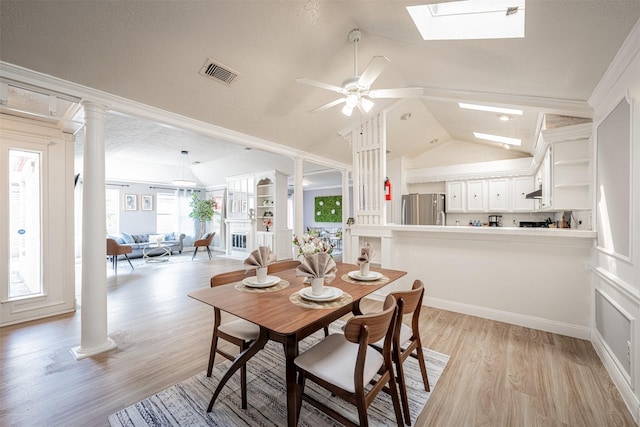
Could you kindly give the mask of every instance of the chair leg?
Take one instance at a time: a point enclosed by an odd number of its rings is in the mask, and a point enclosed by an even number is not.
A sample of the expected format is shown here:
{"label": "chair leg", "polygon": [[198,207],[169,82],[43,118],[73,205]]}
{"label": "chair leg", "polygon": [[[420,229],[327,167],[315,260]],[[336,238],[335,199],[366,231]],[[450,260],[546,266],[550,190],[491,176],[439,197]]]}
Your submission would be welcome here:
{"label": "chair leg", "polygon": [[215,355],[217,351],[217,345],[218,339],[217,332],[217,328],[214,328],[213,336],[212,338],[210,354],[208,367],[207,372],[207,377],[211,377],[212,373],[212,369],[214,364]]}
{"label": "chair leg", "polygon": [[296,397],[297,410],[296,413],[297,415],[296,424],[297,426],[300,416],[301,409],[303,398],[303,396],[306,379],[304,372],[300,371],[298,373],[298,377],[297,384],[298,382]]}
{"label": "chair leg", "polygon": [[[400,402],[398,396],[398,390],[393,371],[393,367],[391,365],[389,372],[390,376],[389,380],[389,384],[390,392],[396,416],[397,425],[399,426],[403,425],[402,415],[402,411],[400,406]],[[407,413],[406,417],[410,419],[407,408]]]}
{"label": "chair leg", "polygon": [[212,254],[210,249],[209,246],[206,246],[206,247],[210,261],[212,258]]}
{"label": "chair leg", "polygon": [[130,260],[130,259],[127,254],[124,254],[132,269],[133,271],[134,269],[134,268]]}
{"label": "chair leg", "polygon": [[197,254],[198,250],[198,247],[195,247],[195,250],[192,256],[192,260],[194,259],[196,254]]}
{"label": "chair leg", "polygon": [[430,392],[430,387],[428,379],[426,365],[421,343],[422,342],[418,341],[416,350],[417,354],[417,357],[419,364],[425,388],[425,391]]}
{"label": "chair leg", "polygon": [[117,267],[118,257],[116,254],[114,257],[114,274],[117,275]]}
{"label": "chair leg", "polygon": [[[242,409],[247,409],[247,373],[246,362],[241,368],[241,405]],[[249,346],[247,342],[244,342],[241,347],[241,351],[246,350]]]}
{"label": "chair leg", "polygon": [[407,425],[411,425],[411,418],[409,410],[408,399],[406,388],[406,383],[404,375],[403,363],[398,356],[394,354],[394,364],[396,365],[397,377],[397,386],[399,390],[400,394],[400,398],[402,406],[402,411],[404,415],[405,422]]}
{"label": "chair leg", "polygon": [[324,336],[327,337],[329,336],[328,326],[324,326]]}

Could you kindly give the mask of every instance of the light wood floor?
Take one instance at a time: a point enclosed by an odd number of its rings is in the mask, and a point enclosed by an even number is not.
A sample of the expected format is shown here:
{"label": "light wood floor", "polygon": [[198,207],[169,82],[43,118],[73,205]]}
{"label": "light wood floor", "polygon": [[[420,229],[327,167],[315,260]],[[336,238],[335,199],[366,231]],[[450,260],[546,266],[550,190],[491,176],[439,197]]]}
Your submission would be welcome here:
{"label": "light wood floor", "polygon": [[[217,257],[212,262],[202,261],[143,266],[132,272],[126,263],[121,264],[117,279],[108,268],[109,335],[119,344],[116,350],[77,362],[69,351],[80,341],[80,312],[0,329],[0,426],[106,426],[108,415],[206,369],[212,323],[212,309],[185,296],[192,290],[208,287],[209,276],[242,267],[240,262]],[[421,320],[423,344],[427,347],[452,356],[416,426],[631,426],[635,423],[589,342],[431,308],[424,308]],[[376,309],[380,304],[372,301],[362,306],[367,311]]]}

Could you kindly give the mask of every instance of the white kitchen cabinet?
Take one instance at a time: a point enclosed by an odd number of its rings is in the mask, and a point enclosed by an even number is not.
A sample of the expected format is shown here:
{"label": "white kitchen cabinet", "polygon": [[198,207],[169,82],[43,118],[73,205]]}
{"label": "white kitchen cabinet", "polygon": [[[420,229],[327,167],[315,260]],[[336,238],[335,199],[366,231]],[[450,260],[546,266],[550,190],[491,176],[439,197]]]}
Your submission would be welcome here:
{"label": "white kitchen cabinet", "polygon": [[535,184],[534,177],[530,176],[524,176],[512,178],[512,199],[511,211],[518,212],[532,212],[535,207],[534,199],[527,199],[526,195],[532,192],[536,189]]}
{"label": "white kitchen cabinet", "polygon": [[446,183],[446,198],[445,203],[447,212],[465,212],[466,208],[465,198],[466,196],[466,186],[465,181],[451,181]]}
{"label": "white kitchen cabinet", "polygon": [[591,181],[590,164],[591,152],[590,152],[592,128],[591,122],[582,124],[550,129],[542,131],[542,139],[548,146],[538,174],[541,180],[542,190],[542,198],[539,206],[540,210],[586,210],[591,209],[590,198]]}
{"label": "white kitchen cabinet", "polygon": [[509,210],[509,178],[498,178],[496,179],[491,179],[487,180],[488,208],[489,212],[505,212]]}
{"label": "white kitchen cabinet", "polygon": [[468,180],[467,183],[467,190],[466,188],[467,196],[467,212],[487,212],[486,184],[486,180]]}

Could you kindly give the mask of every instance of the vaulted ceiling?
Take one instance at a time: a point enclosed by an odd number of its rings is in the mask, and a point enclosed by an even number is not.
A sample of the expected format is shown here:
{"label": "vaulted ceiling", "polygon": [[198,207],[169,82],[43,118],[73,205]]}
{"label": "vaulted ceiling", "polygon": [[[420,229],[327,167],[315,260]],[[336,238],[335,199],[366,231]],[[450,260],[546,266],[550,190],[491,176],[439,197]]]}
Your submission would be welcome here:
{"label": "vaulted ceiling", "polygon": [[[177,130],[112,113],[108,119],[113,131],[107,135],[107,155],[115,159],[136,157],[140,162],[174,165],[180,149],[190,149],[191,160],[206,164],[217,161],[216,169],[238,171],[238,162],[254,156],[265,165],[282,160],[279,156],[265,154],[269,144],[288,146],[341,163],[351,163],[351,148],[341,133],[363,120],[358,112],[346,118],[337,107],[313,114],[308,111],[339,97],[330,91],[297,83],[296,78],[305,77],[340,86],[343,80],[353,74],[353,45],[346,36],[355,27],[363,32],[358,48],[359,73],[374,55],[384,55],[391,61],[371,88],[422,87],[425,95],[413,100],[377,100],[374,112],[388,109],[388,157],[415,159],[437,146],[458,140],[494,147],[500,146],[474,139],[472,131],[523,138],[523,147],[511,151],[510,157],[529,156],[533,151],[541,113],[588,117],[591,113],[586,101],[640,15],[639,0],[526,1],[525,38],[500,40],[423,41],[406,10],[406,6],[428,2],[404,1],[73,1],[1,0],[0,5],[0,60],[189,118],[228,129],[265,141],[264,150],[249,152],[234,143],[181,133]],[[499,122],[496,114],[458,109],[458,100],[524,108],[525,114],[508,122]],[[198,73],[209,57],[240,74],[229,87]]]}

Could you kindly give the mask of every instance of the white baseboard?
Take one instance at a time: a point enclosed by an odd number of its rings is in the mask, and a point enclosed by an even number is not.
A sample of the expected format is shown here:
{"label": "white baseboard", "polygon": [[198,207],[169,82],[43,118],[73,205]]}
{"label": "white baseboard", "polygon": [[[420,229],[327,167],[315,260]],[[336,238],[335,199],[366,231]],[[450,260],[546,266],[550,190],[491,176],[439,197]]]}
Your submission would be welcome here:
{"label": "white baseboard", "polygon": [[[503,311],[451,301],[434,298],[425,297],[423,301],[423,305],[464,314],[521,326],[586,340],[591,340],[591,328],[576,325],[510,312]],[[369,295],[369,298],[379,301],[383,301],[386,296],[376,293]]]}
{"label": "white baseboard", "polygon": [[634,418],[636,425],[640,420],[640,402],[634,393],[629,381],[629,377],[621,367],[598,331],[594,329],[591,336],[591,341],[593,346],[609,375],[619,391],[627,407]]}
{"label": "white baseboard", "polygon": [[423,304],[432,307],[502,322],[530,328],[586,340],[590,340],[591,336],[591,332],[590,328],[526,315],[498,310],[451,301],[434,298],[425,297]]}

